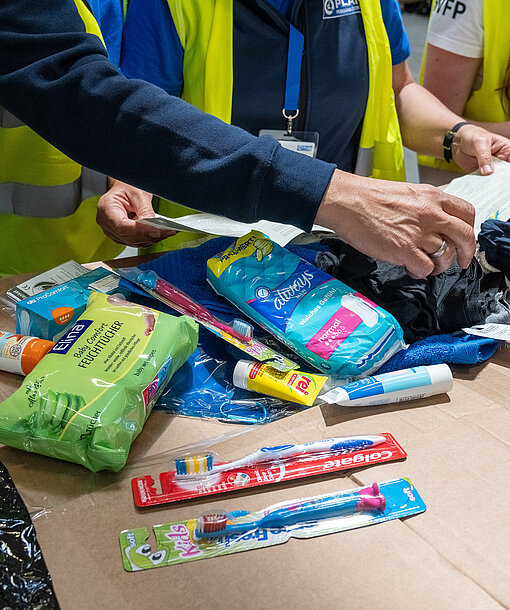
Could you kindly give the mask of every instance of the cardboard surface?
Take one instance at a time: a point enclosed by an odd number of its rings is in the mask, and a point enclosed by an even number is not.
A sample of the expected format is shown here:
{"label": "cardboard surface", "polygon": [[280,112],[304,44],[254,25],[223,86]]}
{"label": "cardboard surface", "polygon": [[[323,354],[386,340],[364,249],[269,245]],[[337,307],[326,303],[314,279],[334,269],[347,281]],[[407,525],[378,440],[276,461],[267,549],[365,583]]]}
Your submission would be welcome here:
{"label": "cardboard surface", "polygon": [[[510,390],[510,350],[502,348],[490,362],[475,367],[454,369],[455,386],[450,394],[404,404],[361,408],[315,407],[285,419],[257,428],[175,417],[154,411],[134,445],[126,468],[120,473],[90,473],[79,466],[1,446],[0,456],[32,513],[38,537],[62,609],[178,608],[182,609],[291,608],[493,608],[510,607]],[[200,562],[128,574],[122,567],[118,538],[121,529],[146,526],[199,515],[214,508],[255,510],[279,501],[397,478],[409,477],[427,504],[427,512],[408,519],[309,540],[292,540],[280,546]],[[153,509],[137,509],[132,500],[130,478],[151,473],[156,476],[184,446],[200,446],[204,438],[218,441],[213,450],[224,460],[235,459],[264,445],[306,441],[349,434],[375,434],[383,430],[392,433],[408,454],[407,460],[206,498]],[[11,394],[20,384],[22,378],[0,372],[0,399]],[[14,319],[0,307],[0,329],[14,330]],[[0,279],[0,292],[15,282]]]}

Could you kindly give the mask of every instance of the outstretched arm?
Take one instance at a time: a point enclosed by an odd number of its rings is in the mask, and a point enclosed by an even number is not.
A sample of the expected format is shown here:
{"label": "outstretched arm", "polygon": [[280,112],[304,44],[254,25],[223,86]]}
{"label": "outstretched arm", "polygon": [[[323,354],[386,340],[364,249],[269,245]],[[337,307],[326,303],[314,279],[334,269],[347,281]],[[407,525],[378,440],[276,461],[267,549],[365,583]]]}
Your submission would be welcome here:
{"label": "outstretched arm", "polygon": [[[125,79],[108,60],[98,38],[86,33],[73,0],[4,0],[0,5],[0,103],[57,147],[80,163],[127,183],[197,209],[223,214],[248,222],[264,218],[275,221],[292,223],[308,231],[314,220],[332,229],[362,252],[395,264],[404,264],[414,276],[420,277],[443,270],[456,253],[462,266],[467,266],[474,251],[472,206],[431,187],[363,178],[335,170],[333,165],[286,150],[270,137],[258,138],[203,113],[158,88],[141,81]],[[448,253],[433,262],[428,255],[439,248],[444,237],[449,242]],[[399,102],[404,111],[416,117],[415,110],[408,108],[406,93]],[[445,120],[444,131],[453,125]],[[437,132],[432,139],[439,142],[440,136]]]}
{"label": "outstretched arm", "polygon": [[[467,57],[453,53],[430,44],[428,44],[423,83],[426,88],[451,110],[458,115],[463,116],[465,105],[472,90],[482,59]],[[471,121],[470,122],[492,132],[510,138],[510,121],[495,122]]]}
{"label": "outstretched arm", "polygon": [[128,80],[109,62],[102,44],[96,36],[87,34],[73,0],[3,0],[0,4],[0,104],[77,162],[127,183],[193,208],[227,215],[249,222],[263,218],[284,222],[292,215],[295,225],[309,230],[334,169],[333,165],[285,150],[271,137],[258,138],[206,114],[154,86],[139,80]]}
{"label": "outstretched arm", "polygon": [[[395,93],[397,110],[404,144],[417,152],[431,155],[439,158],[443,157],[443,139],[448,130],[464,119],[448,108],[430,92],[415,82],[406,63],[406,61],[393,67],[393,86]],[[510,140],[504,137],[485,130],[472,123],[461,128],[453,142],[452,152],[454,161],[468,173],[479,168],[483,174],[493,173],[492,155],[510,162]]]}

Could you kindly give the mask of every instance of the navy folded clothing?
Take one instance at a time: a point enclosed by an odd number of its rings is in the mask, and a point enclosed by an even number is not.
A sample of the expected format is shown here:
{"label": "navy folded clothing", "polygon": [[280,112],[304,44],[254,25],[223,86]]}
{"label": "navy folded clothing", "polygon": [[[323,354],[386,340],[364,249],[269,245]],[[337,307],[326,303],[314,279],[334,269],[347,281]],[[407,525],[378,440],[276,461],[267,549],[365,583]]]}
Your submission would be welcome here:
{"label": "navy folded clothing", "polygon": [[487,262],[493,267],[505,273],[505,275],[510,276],[510,223],[495,219],[490,219],[482,223],[478,239],[481,251],[485,252]]}
{"label": "navy folded clothing", "polygon": [[421,340],[413,344],[406,350],[402,350],[396,354],[378,370],[378,374],[423,365],[429,365],[445,363],[473,365],[486,360],[494,354],[501,341],[472,335],[457,336],[447,335],[436,335]]}

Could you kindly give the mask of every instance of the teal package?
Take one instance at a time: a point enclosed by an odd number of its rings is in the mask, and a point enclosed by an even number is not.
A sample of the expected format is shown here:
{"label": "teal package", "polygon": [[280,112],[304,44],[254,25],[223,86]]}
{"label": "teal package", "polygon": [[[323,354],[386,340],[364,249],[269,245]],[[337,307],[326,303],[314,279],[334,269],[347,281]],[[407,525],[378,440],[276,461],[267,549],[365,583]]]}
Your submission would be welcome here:
{"label": "teal package", "polygon": [[16,332],[20,334],[29,335],[48,340],[57,341],[70,327],[86,309],[87,302],[92,290],[110,295],[117,294],[129,300],[131,293],[125,288],[119,287],[120,276],[103,267],[99,267],[73,279],[16,303]]}
{"label": "teal package", "polygon": [[394,317],[361,294],[270,240],[261,233],[254,231],[240,239],[231,247],[209,260],[207,267],[207,279],[217,293],[227,298],[249,317],[274,335],[319,370],[340,379],[350,379],[372,374],[395,353],[405,347],[402,329]]}

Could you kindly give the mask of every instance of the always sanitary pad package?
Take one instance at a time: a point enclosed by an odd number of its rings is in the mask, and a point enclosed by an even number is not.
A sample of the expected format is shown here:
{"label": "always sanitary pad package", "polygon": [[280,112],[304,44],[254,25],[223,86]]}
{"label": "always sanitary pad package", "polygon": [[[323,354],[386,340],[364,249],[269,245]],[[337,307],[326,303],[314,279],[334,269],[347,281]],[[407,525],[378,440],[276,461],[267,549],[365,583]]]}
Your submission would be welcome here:
{"label": "always sanitary pad package", "polygon": [[372,374],[396,352],[404,347],[402,329],[393,316],[360,294],[352,291],[348,286],[271,241],[259,232],[254,231],[236,241],[233,246],[208,261],[208,280],[217,293],[227,298],[249,317],[274,335],[316,368],[336,378],[350,379]]}
{"label": "always sanitary pad package", "polygon": [[141,430],[156,400],[173,374],[188,358],[197,346],[198,326],[190,317],[175,317],[104,294],[92,292],[85,311],[71,328],[40,361],[15,393],[0,404],[0,442],[10,446],[81,464],[93,471],[105,469],[119,471],[126,462],[131,444]]}

